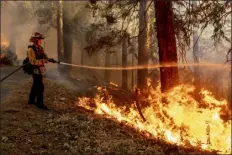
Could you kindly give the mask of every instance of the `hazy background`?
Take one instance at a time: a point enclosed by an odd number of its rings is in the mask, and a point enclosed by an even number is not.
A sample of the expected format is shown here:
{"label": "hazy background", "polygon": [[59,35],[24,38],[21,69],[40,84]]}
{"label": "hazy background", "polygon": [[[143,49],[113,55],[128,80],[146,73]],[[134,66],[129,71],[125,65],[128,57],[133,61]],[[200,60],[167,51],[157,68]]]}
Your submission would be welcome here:
{"label": "hazy background", "polygon": [[[13,43],[10,46],[11,50],[16,52],[19,62],[19,66],[26,55],[27,46],[30,45],[29,39],[32,34],[37,31],[43,33],[46,37],[43,44],[48,56],[57,59],[57,33],[56,28],[48,25],[42,25],[38,23],[39,17],[34,15],[35,9],[39,9],[41,7],[48,9],[53,9],[48,5],[42,5],[44,6],[36,5],[38,1],[33,2],[21,1],[11,1],[6,3],[1,1],[1,40]],[[101,51],[90,56],[87,53],[84,49],[88,44],[85,38],[87,31],[92,23],[98,21],[100,17],[93,17],[92,11],[85,7],[87,1],[69,1],[70,8],[67,11],[72,19],[74,12],[76,15],[77,27],[73,43],[73,51],[72,60],[74,64],[81,64],[81,57],[83,57],[83,64],[93,66],[104,66],[105,62],[105,53]],[[199,41],[199,50],[202,55],[200,62],[221,63],[226,63],[226,55],[231,45],[229,42],[223,41],[215,46],[212,37],[213,28],[209,26],[201,35]],[[228,89],[228,85],[230,74],[230,70],[201,67],[201,71],[204,76],[202,79],[206,79],[213,80],[213,83],[220,86],[222,92]],[[80,78],[94,79],[98,81],[104,82],[104,70],[96,70],[73,68],[73,75]],[[122,59],[121,58],[121,45],[117,45],[114,49],[116,53],[110,55],[111,66],[121,66]],[[121,85],[121,71],[110,71],[110,81]],[[188,63],[193,62],[193,57],[192,50],[193,42],[187,50],[186,59]],[[231,18],[226,29],[226,35],[231,39]],[[54,64],[47,64],[48,74],[58,66]],[[128,71],[128,85],[132,85],[132,76],[131,78],[132,71]],[[132,66],[132,59],[131,54],[128,54],[128,65]],[[134,43],[135,48],[135,52],[137,52],[137,42]],[[137,34],[130,33],[132,36]],[[190,68],[193,72],[193,67],[189,67]],[[137,62],[135,58],[135,66]],[[136,82],[136,78],[134,78],[134,82]],[[136,75],[136,70],[133,74]],[[54,22],[56,19],[54,16]]]}

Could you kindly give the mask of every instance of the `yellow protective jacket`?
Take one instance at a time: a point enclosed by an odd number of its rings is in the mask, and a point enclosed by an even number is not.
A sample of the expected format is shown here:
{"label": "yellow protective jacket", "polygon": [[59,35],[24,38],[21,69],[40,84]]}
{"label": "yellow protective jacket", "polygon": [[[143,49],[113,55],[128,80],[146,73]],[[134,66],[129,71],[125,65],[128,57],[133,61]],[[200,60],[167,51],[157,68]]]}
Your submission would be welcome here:
{"label": "yellow protective jacket", "polygon": [[46,71],[46,69],[44,65],[45,61],[45,59],[49,59],[48,58],[46,54],[45,52],[44,54],[43,48],[41,46],[37,47],[34,46],[34,49],[33,46],[29,46],[28,50],[27,51],[27,55],[29,59],[29,62],[33,65],[37,67],[33,70],[34,75],[35,74],[40,74],[44,75]]}

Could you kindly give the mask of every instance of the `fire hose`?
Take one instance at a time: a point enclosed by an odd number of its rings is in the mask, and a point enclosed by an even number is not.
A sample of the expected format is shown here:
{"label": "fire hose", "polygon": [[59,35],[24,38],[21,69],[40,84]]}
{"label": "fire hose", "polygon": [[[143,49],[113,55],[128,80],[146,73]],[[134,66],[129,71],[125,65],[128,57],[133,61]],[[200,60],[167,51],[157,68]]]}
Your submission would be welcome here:
{"label": "fire hose", "polygon": [[[19,70],[30,63],[29,61],[28,63],[26,63],[15,70],[0,80],[0,83],[6,79]],[[60,64],[60,61],[56,61],[53,59],[49,59],[48,61],[53,63],[57,63]]]}
{"label": "fire hose", "polygon": [[29,63],[27,63],[23,65],[18,68],[12,72],[8,75],[6,76],[2,79],[1,80],[0,82],[4,81],[4,80],[19,70],[28,64]]}

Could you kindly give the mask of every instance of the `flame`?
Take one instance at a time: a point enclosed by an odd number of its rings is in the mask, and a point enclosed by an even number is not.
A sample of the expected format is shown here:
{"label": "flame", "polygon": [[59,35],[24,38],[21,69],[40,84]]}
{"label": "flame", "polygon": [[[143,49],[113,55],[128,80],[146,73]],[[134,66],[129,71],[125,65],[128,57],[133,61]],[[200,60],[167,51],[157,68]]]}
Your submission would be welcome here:
{"label": "flame", "polygon": [[[230,105],[224,100],[216,100],[210,92],[204,89],[200,92],[203,97],[202,102],[197,102],[191,94],[194,90],[194,86],[190,85],[181,85],[177,86],[166,93],[161,93],[159,85],[156,89],[150,88],[149,91],[149,96],[146,101],[151,105],[141,110],[146,119],[146,123],[142,120],[133,102],[128,109],[126,106],[122,107],[117,107],[110,95],[106,101],[100,94],[107,90],[104,88],[98,87],[99,94],[94,99],[85,97],[79,99],[77,105],[93,111],[97,114],[103,115],[107,117],[118,121],[130,126],[143,133],[145,132],[147,137],[160,138],[171,143],[184,146],[192,146],[199,147],[205,150],[217,150],[222,153],[231,153],[231,120],[223,120],[220,116],[221,112],[223,112],[223,107],[227,107]],[[162,103],[162,98],[166,98],[166,103]]]}
{"label": "flame", "polygon": [[5,48],[9,47],[10,44],[8,40],[4,34],[1,34],[1,47]]}

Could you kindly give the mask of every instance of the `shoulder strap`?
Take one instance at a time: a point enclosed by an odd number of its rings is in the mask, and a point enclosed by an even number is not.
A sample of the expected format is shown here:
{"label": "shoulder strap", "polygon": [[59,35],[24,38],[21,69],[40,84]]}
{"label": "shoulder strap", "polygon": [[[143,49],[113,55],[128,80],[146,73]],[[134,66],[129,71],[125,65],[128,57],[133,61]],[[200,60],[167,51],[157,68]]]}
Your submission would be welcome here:
{"label": "shoulder strap", "polygon": [[36,56],[37,59],[38,56],[37,51],[39,50],[33,45],[29,45],[28,48],[32,48]]}
{"label": "shoulder strap", "polygon": [[[28,48],[32,48],[36,56],[37,59],[38,55],[37,53],[38,49],[34,46],[33,45],[29,45]],[[38,66],[33,66],[38,69],[38,70],[41,75],[41,72]]]}

